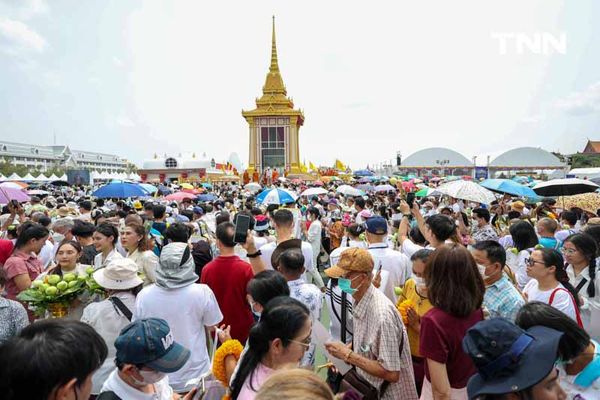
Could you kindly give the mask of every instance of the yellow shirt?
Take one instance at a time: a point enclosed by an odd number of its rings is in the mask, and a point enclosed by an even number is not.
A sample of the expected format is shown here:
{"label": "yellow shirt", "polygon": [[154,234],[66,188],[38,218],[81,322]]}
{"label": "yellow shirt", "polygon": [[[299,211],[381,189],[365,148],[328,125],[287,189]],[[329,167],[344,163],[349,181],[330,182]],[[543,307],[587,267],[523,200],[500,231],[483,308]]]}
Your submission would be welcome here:
{"label": "yellow shirt", "polygon": [[[416,290],[416,285],[413,279],[408,279],[405,283],[401,295],[399,296],[397,305],[408,299],[414,304],[414,308],[418,315],[421,317],[433,307],[427,298],[419,295]],[[407,332],[411,350],[411,354],[414,356],[421,357],[419,350],[419,332],[407,325],[406,326]]]}

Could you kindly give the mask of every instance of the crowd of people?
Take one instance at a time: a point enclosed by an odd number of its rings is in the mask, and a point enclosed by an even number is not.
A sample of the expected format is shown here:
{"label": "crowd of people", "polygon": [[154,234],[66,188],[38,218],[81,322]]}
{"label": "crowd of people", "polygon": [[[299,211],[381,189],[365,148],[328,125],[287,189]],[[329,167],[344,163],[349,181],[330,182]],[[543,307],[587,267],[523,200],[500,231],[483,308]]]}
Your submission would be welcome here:
{"label": "crowd of people", "polygon": [[[600,399],[600,278],[596,273],[600,247],[600,220],[586,209],[564,209],[552,198],[535,204],[506,195],[487,205],[443,196],[408,199],[402,189],[350,197],[337,192],[333,182],[318,196],[300,196],[286,204],[260,204],[255,192],[231,183],[213,186],[214,201],[185,200],[173,202],[157,196],[138,199],[96,199],[83,187],[64,187],[25,203],[12,202],[2,207],[0,222],[0,392],[5,399],[164,399],[209,397],[200,381],[220,388],[218,398],[242,399],[523,399]],[[89,270],[102,292],[77,296],[62,319],[38,313],[18,295],[50,275],[85,274]],[[274,182],[272,186],[301,193],[309,183]],[[236,243],[238,218],[250,220],[244,243]]]}

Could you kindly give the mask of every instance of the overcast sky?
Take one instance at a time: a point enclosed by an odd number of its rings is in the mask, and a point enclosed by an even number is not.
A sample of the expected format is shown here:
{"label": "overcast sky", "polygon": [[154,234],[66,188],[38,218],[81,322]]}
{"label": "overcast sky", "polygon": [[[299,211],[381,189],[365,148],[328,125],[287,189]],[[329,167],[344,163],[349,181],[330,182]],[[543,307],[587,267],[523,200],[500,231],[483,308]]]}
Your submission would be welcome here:
{"label": "overcast sky", "polygon": [[[77,149],[116,153],[139,163],[156,153],[203,152],[219,160],[236,151],[247,163],[248,129],[240,110],[254,108],[254,99],[260,95],[270,60],[271,16],[275,14],[280,68],[289,94],[305,114],[305,124],[301,131],[301,158],[321,165],[332,164],[336,157],[356,168],[395,158],[397,150],[405,157],[428,146],[447,146],[483,164],[487,155],[495,156],[516,146],[532,146],[569,153],[582,150],[587,138],[600,139],[600,0],[475,1],[264,1],[0,0],[0,139],[39,144],[65,144]],[[552,39],[539,55],[527,47],[519,48],[512,34],[521,40]]]}

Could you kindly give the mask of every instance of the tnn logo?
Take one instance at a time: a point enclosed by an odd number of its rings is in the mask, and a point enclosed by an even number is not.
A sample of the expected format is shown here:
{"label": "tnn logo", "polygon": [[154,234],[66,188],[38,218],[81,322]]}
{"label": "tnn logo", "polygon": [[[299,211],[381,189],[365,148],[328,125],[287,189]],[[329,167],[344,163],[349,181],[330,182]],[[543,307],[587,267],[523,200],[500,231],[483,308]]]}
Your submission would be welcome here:
{"label": "tnn logo", "polygon": [[505,55],[511,52],[521,55],[527,53],[547,55],[556,54],[566,54],[567,45],[566,34],[562,33],[557,36],[547,32],[541,32],[530,34],[520,32],[509,32],[503,33],[499,32],[491,33],[492,39],[498,39],[498,47],[500,55]]}

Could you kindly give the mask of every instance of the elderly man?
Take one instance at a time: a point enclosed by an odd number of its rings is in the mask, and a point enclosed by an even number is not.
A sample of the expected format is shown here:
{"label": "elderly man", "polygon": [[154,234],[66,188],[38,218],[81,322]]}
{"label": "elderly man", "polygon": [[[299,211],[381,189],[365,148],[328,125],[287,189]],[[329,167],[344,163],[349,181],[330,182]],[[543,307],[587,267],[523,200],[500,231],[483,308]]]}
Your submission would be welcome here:
{"label": "elderly man", "polygon": [[385,400],[400,399],[417,399],[417,396],[407,335],[400,316],[393,303],[381,292],[372,285],[374,261],[367,249],[351,248],[342,253],[338,264],[324,271],[329,277],[338,279],[338,285],[345,292],[352,295],[354,300],[353,309],[353,342],[351,347],[341,342],[326,343],[326,349],[332,356],[356,367],[357,373],[379,391],[380,398]]}

